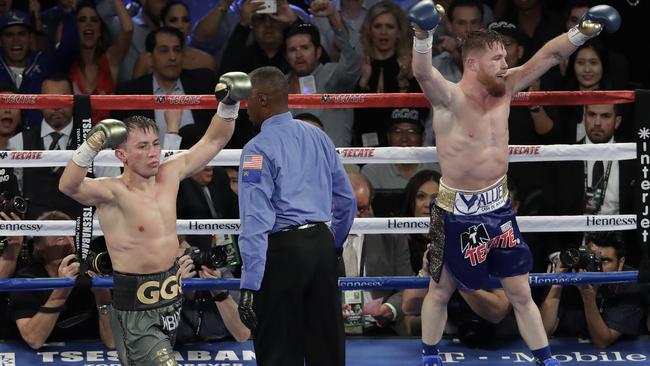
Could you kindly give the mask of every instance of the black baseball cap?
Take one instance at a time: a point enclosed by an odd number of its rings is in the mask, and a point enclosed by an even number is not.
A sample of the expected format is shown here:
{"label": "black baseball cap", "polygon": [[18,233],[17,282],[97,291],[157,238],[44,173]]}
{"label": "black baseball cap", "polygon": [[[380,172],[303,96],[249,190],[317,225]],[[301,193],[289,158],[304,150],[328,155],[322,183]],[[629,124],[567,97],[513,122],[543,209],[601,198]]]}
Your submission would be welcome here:
{"label": "black baseball cap", "polygon": [[502,21],[497,22],[489,23],[488,28],[490,30],[492,30],[504,36],[509,37],[516,41],[520,46],[525,42],[526,38],[522,31],[521,31],[513,24],[508,22]]}

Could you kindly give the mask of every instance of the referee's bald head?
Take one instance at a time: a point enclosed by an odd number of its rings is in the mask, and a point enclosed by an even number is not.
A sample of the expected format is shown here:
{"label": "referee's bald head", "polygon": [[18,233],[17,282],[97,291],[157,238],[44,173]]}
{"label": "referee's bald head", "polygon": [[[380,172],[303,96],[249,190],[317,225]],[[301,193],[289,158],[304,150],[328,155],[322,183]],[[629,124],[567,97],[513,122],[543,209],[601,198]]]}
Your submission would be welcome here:
{"label": "referee's bald head", "polygon": [[264,66],[266,67],[261,67],[254,70],[249,74],[251,81],[253,92],[262,92],[271,98],[276,102],[288,105],[288,100],[289,86],[286,78],[282,71],[276,67],[270,66]]}

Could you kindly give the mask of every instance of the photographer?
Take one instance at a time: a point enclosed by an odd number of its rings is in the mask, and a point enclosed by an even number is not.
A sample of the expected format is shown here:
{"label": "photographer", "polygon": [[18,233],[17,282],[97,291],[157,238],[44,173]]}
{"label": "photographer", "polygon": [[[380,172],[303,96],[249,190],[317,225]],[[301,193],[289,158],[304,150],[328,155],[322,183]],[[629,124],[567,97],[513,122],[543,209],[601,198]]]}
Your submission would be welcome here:
{"label": "photographer", "polygon": [[[642,325],[644,312],[642,291],[636,283],[623,283],[625,284],[581,285],[563,287],[559,285],[552,285],[540,308],[545,331],[550,335],[588,337],[594,346],[600,348],[607,348],[622,336],[633,337],[638,335]],[[572,259],[566,251],[559,255],[562,260],[556,263],[554,273],[566,272],[570,270],[582,272],[595,269],[605,272],[613,272],[635,270],[631,266],[625,265],[625,246],[620,232],[593,232],[586,235],[587,248],[577,256],[578,260],[573,263],[566,263]]]}
{"label": "photographer", "polygon": [[[184,292],[185,298],[181,312],[181,318],[176,337],[177,343],[214,342],[231,336],[240,343],[249,339],[251,334],[249,329],[241,322],[237,308],[239,293],[213,289],[208,291],[192,291]],[[186,240],[179,239],[180,245],[178,253],[182,255],[179,259],[181,278],[189,278],[196,277],[213,279],[224,278],[233,278],[232,274],[227,267],[221,267],[221,260],[211,261],[206,252],[201,252],[195,247],[190,247]],[[195,261],[201,265],[196,267]]]}
{"label": "photographer", "polygon": [[[33,349],[40,349],[46,342],[101,338],[105,346],[112,349],[115,345],[109,323],[108,308],[111,298],[109,289],[84,289],[76,288],[60,288],[49,291],[37,291],[13,292],[10,297],[10,316],[14,319],[23,340]],[[34,238],[34,262],[16,272],[16,278],[78,277],[80,264],[76,258],[73,236],[44,236]],[[72,220],[69,216],[59,211],[50,211],[39,216],[38,220]],[[92,277],[96,274],[89,272]]]}
{"label": "photographer", "polygon": [[[0,237],[0,279],[10,278],[14,275],[20,255],[24,238],[21,236],[14,236],[10,237]],[[18,337],[18,332],[12,320],[7,315],[7,309],[9,296],[9,292],[0,292],[0,340],[15,339]],[[0,211],[0,219],[4,221],[17,220],[22,219],[14,211],[8,214],[4,211]]]}

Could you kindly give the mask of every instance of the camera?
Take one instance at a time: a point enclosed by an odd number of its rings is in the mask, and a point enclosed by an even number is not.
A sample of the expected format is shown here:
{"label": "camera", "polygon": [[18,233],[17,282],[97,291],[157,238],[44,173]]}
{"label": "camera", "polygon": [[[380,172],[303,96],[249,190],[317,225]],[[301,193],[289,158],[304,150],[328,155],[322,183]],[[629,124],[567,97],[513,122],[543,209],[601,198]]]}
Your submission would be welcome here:
{"label": "camera", "polygon": [[8,245],[8,238],[4,236],[3,236],[1,237],[0,238],[0,254],[1,256],[4,250]]}
{"label": "camera", "polygon": [[21,216],[25,214],[27,210],[27,201],[24,197],[17,195],[12,198],[8,191],[3,191],[5,192],[0,193],[0,210],[8,215],[9,215],[13,212]]}
{"label": "camera", "polygon": [[571,248],[561,252],[559,258],[563,266],[574,270],[583,269],[589,272],[600,272],[602,262],[600,254],[591,252],[587,247],[580,247],[578,248]]}
{"label": "camera", "polygon": [[194,264],[197,269],[203,266],[212,269],[222,268],[228,266],[228,254],[223,246],[216,246],[212,247],[209,251],[201,251],[198,247],[191,246],[185,250],[184,255],[188,255],[192,260]]}
{"label": "camera", "polygon": [[84,265],[85,265],[87,269],[96,273],[100,275],[109,275],[113,273],[112,262],[110,257],[106,251],[96,253],[89,251],[85,261],[78,261]]}

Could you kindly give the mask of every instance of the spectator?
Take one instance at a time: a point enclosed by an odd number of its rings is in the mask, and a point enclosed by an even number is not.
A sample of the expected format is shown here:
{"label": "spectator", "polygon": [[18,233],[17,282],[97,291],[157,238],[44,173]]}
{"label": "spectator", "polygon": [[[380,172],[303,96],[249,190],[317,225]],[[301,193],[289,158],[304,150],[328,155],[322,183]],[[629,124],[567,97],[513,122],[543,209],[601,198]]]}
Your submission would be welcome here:
{"label": "spectator", "polygon": [[225,167],[225,170],[230,182],[230,188],[237,196],[238,192],[238,167],[227,166],[229,167]]}
{"label": "spectator", "polygon": [[[423,143],[424,132],[423,119],[423,110],[404,108],[390,109],[390,115],[386,117],[387,123],[385,135],[389,146],[394,147],[421,147]],[[439,171],[440,169],[438,165],[433,163],[398,163],[394,164],[367,164],[360,170],[369,180],[377,190],[382,189],[394,189],[401,190],[405,188],[408,182],[417,172],[427,169]],[[395,208],[395,212],[399,211],[399,208]],[[382,121],[380,119],[374,123]]]}
{"label": "spectator", "polygon": [[[117,11],[121,27],[120,31],[111,45],[107,44],[108,31],[106,26],[102,21],[93,2],[86,0],[77,5],[76,11],[77,17],[77,26],[79,30],[80,47],[77,59],[72,65],[70,73],[73,84],[73,94],[113,95],[117,80],[119,67],[129,49],[133,33],[133,23],[127,12],[122,0],[112,0]],[[92,122],[96,123],[109,117],[111,111],[105,110],[92,110]]]}
{"label": "spectator", "polygon": [[[216,80],[214,74],[206,69],[187,70],[182,68],[184,37],[180,30],[170,27],[161,27],[147,35],[147,50],[151,55],[153,72],[117,85],[116,94],[136,94],[168,96],[173,95],[195,95],[212,94]],[[139,110],[137,111],[113,111],[113,117],[122,120],[128,116],[139,115],[156,120],[160,132],[161,144],[165,144],[170,134],[177,135],[179,131],[168,131],[163,110]],[[195,123],[202,126],[207,126],[214,114],[214,110],[182,109],[180,127]]]}
{"label": "spectator", "polygon": [[[367,235],[361,234],[349,234],[343,245],[342,257],[345,276],[351,277],[368,276],[372,277],[381,276],[408,276],[413,274],[410,268],[408,247],[406,237],[398,234]],[[364,335],[406,335],[406,330],[403,323],[402,302],[402,291],[365,291],[355,290],[345,292],[343,296],[344,323],[348,334],[360,333]],[[373,189],[371,184],[362,174],[348,174],[355,196],[357,208],[356,218],[366,218],[371,216],[371,209],[370,204],[373,198]],[[360,317],[359,322],[346,321],[345,310],[354,306],[355,304],[366,305],[365,316]],[[381,304],[375,307],[370,305],[377,301]]]}
{"label": "spectator", "polygon": [[[359,74],[362,61],[361,55],[350,46],[347,34],[339,14],[330,2],[329,4],[314,15],[327,17],[335,30],[337,47],[341,50],[340,61],[323,64],[319,61],[322,51],[318,29],[310,24],[301,24],[292,26],[285,34],[286,58],[292,70],[286,75],[289,82],[289,93],[300,94],[323,93],[344,93],[352,91]],[[300,112],[314,114],[322,121],[325,131],[337,147],[350,146],[352,139],[353,111],[348,109],[307,109]]]}
{"label": "spectator", "polygon": [[525,52],[521,62],[524,63],[547,42],[565,31],[562,22],[562,16],[556,13],[544,2],[540,0],[512,0],[504,19],[503,20],[516,25],[526,36],[525,42],[523,43]]}
{"label": "spectator", "polygon": [[[12,236],[8,237],[0,237],[0,279],[12,278],[20,264],[23,264],[24,257],[22,259],[24,237],[20,236]],[[8,308],[9,292],[0,292],[0,340],[19,339],[19,334],[14,321],[8,316]],[[0,221],[21,220],[20,214],[14,212],[6,213],[0,210]],[[1,171],[7,168],[0,168]]]}
{"label": "spectator", "polygon": [[[0,150],[7,150],[10,138],[11,138],[22,129],[22,115],[20,109],[14,109],[4,108],[0,110]],[[16,94],[16,89],[13,84],[5,83],[0,83],[0,94]]]}
{"label": "spectator", "polygon": [[[430,203],[438,194],[441,175],[438,171],[430,170],[421,170],[412,177],[408,182],[404,190],[401,201],[402,205],[402,211],[401,216],[406,217],[429,217],[430,213]],[[413,273],[417,273],[421,269],[423,256],[429,241],[426,234],[409,234],[408,239],[410,255],[410,262]]]}
{"label": "spectator", "polygon": [[[598,348],[607,348],[623,337],[625,338],[636,337],[639,333],[643,323],[644,299],[641,288],[635,283],[624,283],[626,284],[580,285],[563,287],[559,285],[552,285],[541,307],[541,311],[544,327],[548,335],[575,336],[591,339],[592,345]],[[599,256],[594,262],[600,261],[601,272],[633,271],[634,268],[626,264],[626,251],[621,232],[594,232],[587,235],[586,240],[587,246],[586,250]],[[555,264],[555,274],[572,270],[560,261]],[[585,265],[580,265],[580,270],[585,270]]]}
{"label": "spectator", "polygon": [[[221,65],[234,55],[224,52],[227,46],[236,32],[245,31],[242,29],[236,30],[240,24],[251,24],[250,16],[255,12],[259,5],[251,4],[251,0],[221,0],[197,23],[192,33],[191,45],[201,49],[213,55],[216,60],[218,65]],[[293,16],[281,10],[286,4],[296,16],[304,22],[309,22],[309,16],[303,9],[284,0],[277,3],[278,12],[271,17],[284,22],[287,16],[281,15],[278,19],[278,15],[283,14]],[[253,39],[249,37],[243,41],[248,45]],[[270,28],[267,36],[272,37]],[[244,60],[238,55],[240,61]],[[220,73],[225,72],[221,68]],[[243,23],[240,22],[244,19]]]}
{"label": "spectator", "polygon": [[47,47],[57,44],[59,40],[56,38],[60,35],[59,28],[62,18],[75,11],[75,0],[58,0],[55,5],[41,12],[41,1],[37,1],[29,0],[29,7],[30,13],[34,20],[34,35],[37,42]]}
{"label": "spectator", "polygon": [[[11,313],[23,339],[31,348],[38,349],[48,342],[100,338],[106,347],[113,349],[115,345],[109,323],[108,308],[111,298],[110,291],[106,289],[82,289],[76,288],[62,288],[46,291],[13,292],[10,299]],[[35,262],[16,273],[16,278],[37,278],[68,277],[77,278],[80,266],[75,253],[74,236],[46,236],[34,238],[34,252]],[[49,211],[38,217],[38,220],[72,220],[71,217],[59,211]]]}
{"label": "spectator", "polygon": [[[375,5],[370,9],[362,27],[361,41],[364,52],[364,63],[361,68],[361,76],[356,87],[357,91],[365,93],[421,92],[419,85],[411,73],[411,52],[410,41],[407,35],[407,23],[405,15],[398,5],[389,1],[384,1]],[[381,135],[385,129],[382,123],[382,117],[389,113],[389,109],[366,108],[354,110],[354,133],[356,146],[377,146],[382,142]]]}
{"label": "spectator", "polygon": [[483,12],[483,3],[479,0],[453,0],[446,12],[449,22],[449,28],[450,36],[440,36],[436,47],[440,53],[432,58],[433,66],[449,81],[456,82],[460,81],[463,70],[461,55],[461,50],[462,40],[465,39],[470,31],[477,30],[482,28]]}
{"label": "spectator", "polygon": [[[545,191],[546,199],[545,213],[553,215],[609,214],[618,214],[635,213],[633,192],[635,164],[635,160],[622,160],[620,161],[569,161],[550,164],[547,174]],[[619,105],[604,104],[585,106],[585,117],[586,137],[579,141],[580,144],[615,144],[614,131],[622,122]],[[546,252],[550,259],[556,260],[560,250],[569,247],[575,248],[581,245],[583,238],[583,233],[558,233],[547,236]],[[629,254],[628,265],[640,258],[640,249],[634,237],[634,233],[630,232],[629,238],[625,242]]]}
{"label": "spectator", "polygon": [[[184,292],[185,299],[181,311],[180,322],[176,335],[176,341],[180,344],[203,342],[216,342],[232,336],[237,342],[244,342],[250,338],[251,332],[241,321],[237,310],[239,297],[239,291],[219,290],[215,289],[207,291],[188,291]],[[179,251],[180,257],[179,262],[181,278],[187,278],[198,277],[206,279],[233,278],[233,274],[227,267],[215,268],[203,265],[197,268],[191,257],[184,254],[189,245],[186,241],[179,240],[180,244]]]}
{"label": "spectator", "polygon": [[[57,187],[63,169],[59,167],[43,167],[41,168],[16,168],[14,172],[17,178],[19,188],[29,203],[27,209],[26,219],[34,220],[46,211],[59,210],[72,217],[76,217],[80,211],[81,207],[77,202],[62,194]],[[73,130],[72,107],[63,108],[46,108],[42,110],[43,121],[34,127],[18,134],[11,138],[9,144],[9,150],[68,150],[75,149],[77,145],[76,136]],[[51,75],[43,81],[42,94],[72,95],[71,81],[64,75],[59,73]],[[119,169],[112,167],[97,167],[94,172],[95,176],[109,176],[119,174]]]}
{"label": "spectator", "polygon": [[[159,28],[161,11],[167,0],[140,0],[141,6],[136,15],[131,18],[134,26],[132,39],[130,48],[120,67],[118,79],[121,82],[131,79],[132,77],[135,64],[139,56],[146,51],[146,40],[149,33]],[[112,37],[116,38],[121,28],[121,22],[119,16],[115,16],[109,24]]]}
{"label": "spectator", "polygon": [[[341,0],[335,3],[336,9],[338,11],[349,34],[349,40],[352,47],[361,51],[361,42],[362,26],[371,7],[381,1],[379,0]],[[318,28],[321,36],[321,45],[325,51],[331,58],[334,61],[338,60],[340,51],[335,44],[335,34],[327,18],[314,16],[311,20],[314,25]],[[313,1],[310,6],[311,13],[320,7],[321,1]]]}
{"label": "spectator", "polygon": [[[177,198],[177,218],[182,219],[239,219],[237,196],[231,191],[229,179],[222,167],[205,166],[193,175],[180,182]],[[196,125],[188,125],[180,129],[181,141],[180,150],[190,149],[203,135],[206,130]],[[213,235],[195,235],[187,236],[186,240],[193,246],[205,251],[209,250],[216,244],[219,239],[223,240],[224,234],[215,234]],[[231,235],[227,235],[229,240],[234,244],[236,240]]]}
{"label": "spectator", "polygon": [[[188,6],[182,0],[171,0],[162,8],[160,18],[161,22],[160,26],[166,26],[179,29],[187,40],[190,30],[190,15]],[[216,74],[217,70],[217,66],[212,56],[205,52],[199,49],[186,45],[183,48],[183,62],[182,67],[185,69],[199,69],[203,68],[212,70]],[[138,58],[133,71],[133,78],[137,78],[151,72],[152,66],[151,54],[147,53],[142,53]]]}
{"label": "spectator", "polygon": [[[604,45],[598,40],[591,40],[580,47],[570,56],[567,74],[558,90],[578,91],[601,90],[615,90],[625,88],[612,78],[608,52]],[[553,143],[573,144],[585,137],[584,110],[583,106],[548,106],[541,108],[536,118],[549,118],[552,127],[548,134],[547,141]],[[548,89],[548,85],[542,85],[542,89]]]}
{"label": "spectator", "polygon": [[[79,38],[75,23],[74,13],[66,14],[62,19],[62,32],[61,41],[57,46],[46,51],[31,51],[31,39],[33,28],[28,14],[17,10],[9,12],[0,18],[0,41],[2,52],[0,59],[0,82],[9,83],[15,86],[18,93],[25,94],[40,94],[43,80],[53,73],[61,72],[67,73],[78,50]],[[26,126],[35,127],[41,123],[42,115],[39,110],[28,110],[26,114]]]}
{"label": "spectator", "polygon": [[[607,46],[609,59],[608,62],[611,66],[612,77],[623,85],[627,85],[630,79],[629,70],[629,62],[624,55],[613,50]],[[594,0],[571,0],[565,10],[565,30],[567,31],[576,25],[589,8],[597,4]],[[565,59],[559,64],[560,74],[563,77],[567,75],[569,62],[569,59]]]}
{"label": "spectator", "polygon": [[324,130],[324,128],[322,122],[319,118],[314,115],[310,113],[301,113],[296,115],[295,114],[294,119],[303,121],[304,122],[308,123],[320,129],[320,130]]}
{"label": "spectator", "polygon": [[[235,71],[250,72],[258,67],[267,66],[276,66],[285,73],[289,71],[289,66],[282,52],[284,39],[283,35],[284,31],[299,19],[289,6],[286,0],[277,1],[278,14],[260,14],[256,12],[264,7],[264,3],[245,0],[242,5],[238,26],[234,30],[228,41],[221,64],[220,73]],[[247,40],[252,32],[253,40],[249,45]]]}

